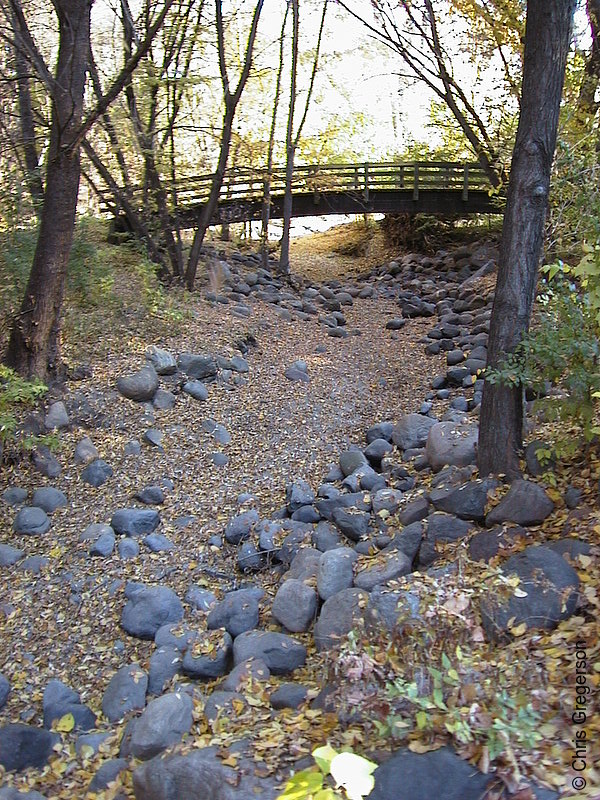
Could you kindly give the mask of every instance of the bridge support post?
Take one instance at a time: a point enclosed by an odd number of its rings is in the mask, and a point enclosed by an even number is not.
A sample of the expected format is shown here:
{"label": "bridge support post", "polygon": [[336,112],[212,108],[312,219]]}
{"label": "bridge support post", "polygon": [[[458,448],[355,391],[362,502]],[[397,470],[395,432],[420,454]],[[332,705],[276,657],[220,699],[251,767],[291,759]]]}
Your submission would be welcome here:
{"label": "bridge support post", "polygon": [[363,196],[365,201],[368,202],[369,200],[369,164],[365,162],[364,167],[364,185]]}
{"label": "bridge support post", "polygon": [[419,199],[419,166],[418,162],[415,162],[414,167],[414,173],[413,196],[413,200],[416,201]]}
{"label": "bridge support post", "polygon": [[469,178],[469,163],[464,163],[463,181],[462,200],[466,202],[468,200]]}

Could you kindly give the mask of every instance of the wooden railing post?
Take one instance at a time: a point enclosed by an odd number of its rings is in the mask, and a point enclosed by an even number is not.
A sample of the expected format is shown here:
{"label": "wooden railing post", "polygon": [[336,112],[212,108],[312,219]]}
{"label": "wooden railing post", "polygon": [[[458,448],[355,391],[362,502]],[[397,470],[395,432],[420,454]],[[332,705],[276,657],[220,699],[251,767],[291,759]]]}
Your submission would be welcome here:
{"label": "wooden railing post", "polygon": [[367,201],[369,200],[369,164],[365,162],[364,167],[364,190],[363,192],[364,200]]}
{"label": "wooden railing post", "polygon": [[416,201],[419,199],[419,163],[415,161],[414,168],[414,175],[413,196],[413,200]]}
{"label": "wooden railing post", "polygon": [[465,162],[464,167],[463,180],[462,201],[468,201],[469,177],[469,164]]}

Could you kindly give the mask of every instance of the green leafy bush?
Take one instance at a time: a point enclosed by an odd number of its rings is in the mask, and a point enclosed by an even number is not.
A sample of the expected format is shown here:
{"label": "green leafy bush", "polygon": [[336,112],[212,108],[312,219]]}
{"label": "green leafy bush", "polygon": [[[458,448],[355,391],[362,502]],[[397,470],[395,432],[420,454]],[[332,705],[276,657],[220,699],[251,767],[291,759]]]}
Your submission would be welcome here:
{"label": "green leafy bush", "polygon": [[32,406],[36,400],[43,396],[47,390],[46,386],[38,381],[29,381],[22,378],[10,368],[0,364],[0,446],[13,438],[17,427],[16,409],[20,406]]}

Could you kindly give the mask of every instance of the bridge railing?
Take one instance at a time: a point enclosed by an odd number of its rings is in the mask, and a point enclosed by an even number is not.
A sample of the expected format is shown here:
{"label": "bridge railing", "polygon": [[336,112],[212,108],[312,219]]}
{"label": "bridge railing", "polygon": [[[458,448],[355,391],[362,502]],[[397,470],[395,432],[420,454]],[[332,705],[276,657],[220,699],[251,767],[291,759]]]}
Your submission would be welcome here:
{"label": "bridge railing", "polygon": [[[484,170],[477,162],[401,162],[298,165],[293,170],[292,189],[294,194],[333,192],[361,193],[367,201],[371,191],[411,190],[414,199],[419,199],[419,191],[432,189],[461,191],[463,199],[467,199],[470,190],[488,190],[490,185]],[[226,171],[220,195],[220,201],[259,200],[263,197],[268,175],[266,169],[234,168]],[[207,201],[214,176],[210,173],[179,180],[175,186],[180,206],[200,204]],[[271,174],[271,195],[283,195],[285,188],[285,166],[275,166]]]}

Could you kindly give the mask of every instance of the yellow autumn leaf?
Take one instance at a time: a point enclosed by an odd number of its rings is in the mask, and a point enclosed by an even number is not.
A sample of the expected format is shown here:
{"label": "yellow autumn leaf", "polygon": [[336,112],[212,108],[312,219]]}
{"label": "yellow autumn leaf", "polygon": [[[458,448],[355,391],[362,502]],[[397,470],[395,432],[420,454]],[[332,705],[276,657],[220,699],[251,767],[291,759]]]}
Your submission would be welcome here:
{"label": "yellow autumn leaf", "polygon": [[524,622],[516,626],[508,628],[510,632],[513,636],[518,637],[524,634],[527,630],[527,624]]}
{"label": "yellow autumn leaf", "polygon": [[67,733],[73,730],[75,726],[75,721],[74,717],[72,713],[67,713],[56,722],[54,726],[56,731]]}

